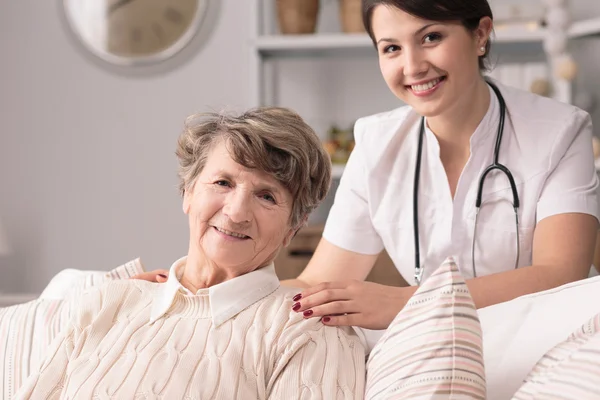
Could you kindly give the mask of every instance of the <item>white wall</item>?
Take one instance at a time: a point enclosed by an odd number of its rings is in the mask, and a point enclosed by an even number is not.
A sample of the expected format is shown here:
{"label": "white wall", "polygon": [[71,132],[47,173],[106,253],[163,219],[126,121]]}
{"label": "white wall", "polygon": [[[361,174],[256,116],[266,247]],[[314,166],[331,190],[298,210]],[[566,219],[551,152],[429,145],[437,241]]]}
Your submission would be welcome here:
{"label": "white wall", "polygon": [[[158,67],[129,71],[107,67],[84,53],[63,26],[59,11],[60,0],[16,0],[0,2],[0,217],[11,241],[13,254],[0,260],[0,292],[39,292],[56,272],[64,268],[97,269],[106,270],[140,255],[149,269],[169,267],[171,261],[186,253],[188,234],[177,191],[175,141],[185,117],[191,112],[226,106],[241,109],[252,105],[249,57],[249,43],[253,26],[251,19],[253,0],[210,0],[209,24],[190,47],[172,61]],[[396,106],[397,102],[387,90],[378,73],[376,59],[367,57],[357,60],[342,57],[328,61],[283,62],[279,71],[281,86],[280,104],[295,107],[321,134],[331,123],[350,124],[359,116]],[[600,100],[600,38],[574,42],[573,47],[582,70],[576,85],[592,89]],[[576,19],[600,15],[600,3],[595,0],[573,0],[573,8]],[[325,2],[320,30],[337,30],[335,1]],[[599,106],[594,114],[597,134],[600,130],[600,110]]]}
{"label": "white wall", "polygon": [[187,223],[182,213],[177,191],[175,143],[184,119],[190,113],[228,105],[237,108],[249,107],[251,99],[247,71],[252,2],[236,0],[210,1],[207,29],[201,31],[192,46],[166,65],[134,71],[111,68],[86,55],[69,34],[62,22],[59,0],[0,1],[0,196],[0,219],[4,224],[12,245],[12,256],[0,258],[0,292],[40,291],[56,272],[64,268],[99,269],[106,270],[140,255],[148,268],[169,267],[171,262],[187,252]]}

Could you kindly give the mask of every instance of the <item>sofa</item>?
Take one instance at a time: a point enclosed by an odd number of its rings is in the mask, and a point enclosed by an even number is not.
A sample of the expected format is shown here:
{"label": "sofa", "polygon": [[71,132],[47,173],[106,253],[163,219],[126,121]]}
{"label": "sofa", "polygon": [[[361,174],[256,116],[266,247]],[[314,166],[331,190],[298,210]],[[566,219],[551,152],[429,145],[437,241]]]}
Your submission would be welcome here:
{"label": "sofa", "polygon": [[[479,321],[481,325],[487,394],[487,400],[500,400],[511,399],[532,373],[552,350],[572,341],[574,332],[586,331],[584,327],[600,315],[600,277],[596,276],[546,291],[521,297],[511,301],[478,310]],[[97,271],[82,271],[70,269],[62,271],[53,278],[38,299],[22,304],[0,309],[0,376],[3,380],[0,386],[0,400],[10,400],[28,375],[39,366],[50,343],[67,321],[72,307],[81,293],[89,288],[111,280],[126,279],[144,271],[143,265],[138,258],[107,272]],[[368,349],[372,349],[384,332],[359,329],[359,333]],[[588,336],[596,335],[597,326],[589,329]],[[600,349],[599,345],[597,365],[600,369]],[[577,399],[586,399],[585,395],[578,395]]]}

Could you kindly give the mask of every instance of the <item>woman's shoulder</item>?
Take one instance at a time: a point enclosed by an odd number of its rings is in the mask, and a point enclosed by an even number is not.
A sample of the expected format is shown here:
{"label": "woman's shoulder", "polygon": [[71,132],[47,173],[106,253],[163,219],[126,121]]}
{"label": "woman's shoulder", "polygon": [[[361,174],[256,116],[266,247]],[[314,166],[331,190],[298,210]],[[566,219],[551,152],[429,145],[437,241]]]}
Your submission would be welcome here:
{"label": "woman's shoulder", "polygon": [[[302,314],[291,311],[294,303],[293,297],[301,290],[287,287],[280,286],[277,290],[263,300],[261,307],[272,310],[269,312],[263,312],[259,314],[269,319],[268,324],[268,330],[272,335],[273,342],[278,342],[280,346],[287,343],[314,340],[315,337],[323,339],[342,336],[353,340],[360,341],[355,331],[349,327],[333,327],[324,325],[319,318],[304,318]],[[336,332],[336,335],[328,335],[323,331],[329,331]]]}
{"label": "woman's shoulder", "polygon": [[140,280],[119,280],[117,281],[108,281],[98,286],[87,289],[80,296],[70,299],[73,304],[71,305],[73,322],[77,325],[85,325],[89,323],[98,315],[102,312],[113,312],[123,314],[129,313],[134,314],[138,308],[142,308],[152,301],[155,292],[159,284]]}
{"label": "woman's shoulder", "polygon": [[530,123],[537,123],[556,128],[563,126],[571,121],[582,120],[589,118],[589,114],[585,111],[573,105],[559,101],[555,99],[535,94],[525,90],[514,88],[509,86],[499,85],[507,105],[507,111],[510,115],[512,119],[528,121]]}
{"label": "woman's shoulder", "polygon": [[520,148],[527,154],[528,160],[522,162],[528,165],[527,169],[533,173],[538,170],[548,171],[548,165],[554,165],[553,160],[561,160],[563,155],[571,146],[577,136],[589,136],[589,143],[585,140],[579,142],[591,149],[592,124],[590,114],[572,105],[521,90],[504,86],[502,90],[507,106],[507,118]]}
{"label": "woman's shoulder", "polygon": [[354,134],[357,142],[372,139],[380,140],[387,136],[393,136],[399,132],[403,126],[412,126],[419,121],[419,117],[412,107],[405,105],[391,110],[359,118],[355,123]]}

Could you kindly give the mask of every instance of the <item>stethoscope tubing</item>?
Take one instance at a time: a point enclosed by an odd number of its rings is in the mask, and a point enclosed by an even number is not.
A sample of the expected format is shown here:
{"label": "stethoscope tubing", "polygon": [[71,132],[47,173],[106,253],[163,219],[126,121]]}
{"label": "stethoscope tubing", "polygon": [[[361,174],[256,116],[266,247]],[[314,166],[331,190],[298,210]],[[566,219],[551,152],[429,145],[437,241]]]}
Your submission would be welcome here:
{"label": "stethoscope tubing", "polygon": [[[520,206],[520,203],[515,181],[511,171],[505,166],[499,162],[499,156],[504,130],[506,111],[506,103],[500,91],[496,85],[490,81],[486,81],[498,98],[500,113],[494,149],[493,162],[483,172],[480,177],[478,182],[476,202],[475,201],[476,213],[472,245],[472,267],[473,277],[477,277],[475,262],[475,240],[477,228],[477,224],[480,208],[482,204],[482,196],[485,179],[489,173],[495,170],[501,171],[507,178],[510,184],[513,200],[513,209],[515,213],[517,245],[517,251],[515,265],[516,269],[518,266],[520,250],[518,210]],[[424,272],[424,268],[421,263],[420,247],[418,221],[418,194],[420,175],[423,140],[425,132],[425,118],[421,117],[418,140],[418,145],[413,187],[413,219],[415,266],[415,271],[414,276],[416,284],[420,285]]]}

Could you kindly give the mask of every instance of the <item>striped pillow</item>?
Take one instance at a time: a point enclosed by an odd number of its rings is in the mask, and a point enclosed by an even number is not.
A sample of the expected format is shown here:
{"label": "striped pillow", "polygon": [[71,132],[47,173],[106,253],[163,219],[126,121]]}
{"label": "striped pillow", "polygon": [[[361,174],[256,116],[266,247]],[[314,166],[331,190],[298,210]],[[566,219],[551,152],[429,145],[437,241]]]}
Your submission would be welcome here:
{"label": "striped pillow", "polygon": [[70,308],[72,304],[77,304],[77,298],[84,290],[111,280],[127,279],[144,271],[140,260],[136,259],[114,269],[99,276],[95,274],[84,274],[74,282],[70,282],[70,288],[64,299],[39,299],[26,303],[0,309],[0,399],[10,400],[30,373],[36,370],[45,357],[45,352],[49,347],[54,338],[68,322],[70,315]]}
{"label": "striped pillow", "polygon": [[373,399],[486,399],[486,386],[482,347],[482,333],[476,309],[465,282],[453,260],[449,258],[421,286],[394,320],[370,354],[367,366],[367,375],[366,398]]}
{"label": "striped pillow", "polygon": [[69,310],[68,303],[61,300],[42,300],[38,299],[30,302],[0,309],[0,376],[3,380],[0,386],[0,394],[2,399],[7,400],[11,399],[25,380],[33,370],[37,369],[53,339],[69,320]]}
{"label": "striped pillow", "polygon": [[547,399],[579,400],[586,399],[600,399],[600,314],[598,314],[570,336],[566,340],[547,352],[534,367],[519,390],[512,400]]}

